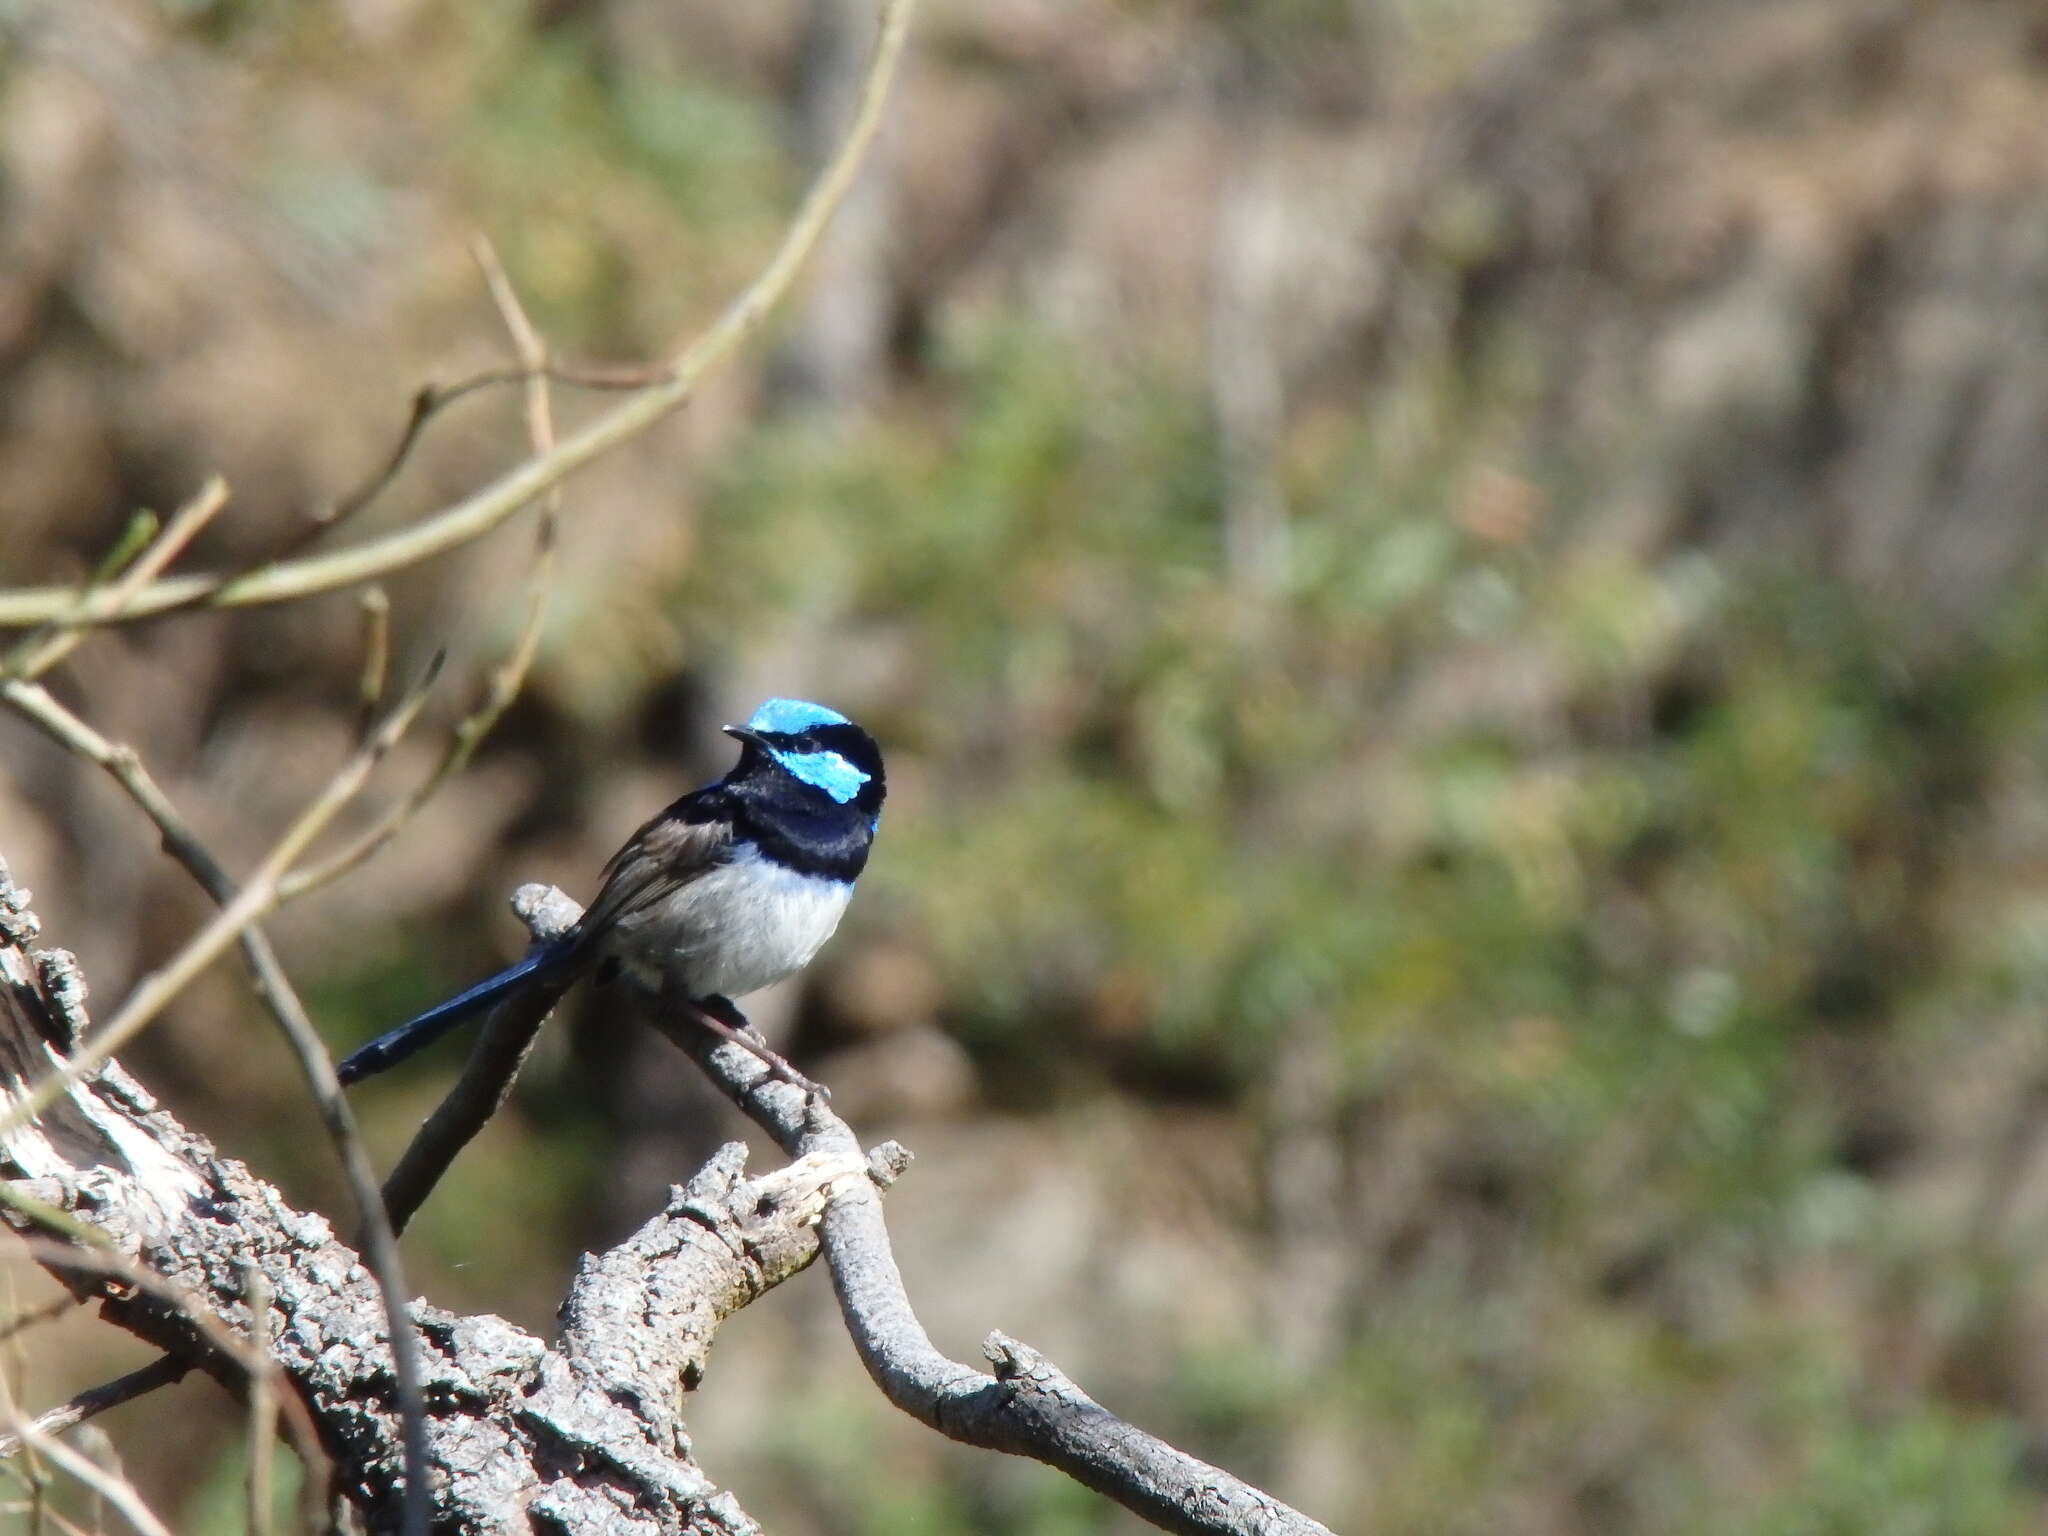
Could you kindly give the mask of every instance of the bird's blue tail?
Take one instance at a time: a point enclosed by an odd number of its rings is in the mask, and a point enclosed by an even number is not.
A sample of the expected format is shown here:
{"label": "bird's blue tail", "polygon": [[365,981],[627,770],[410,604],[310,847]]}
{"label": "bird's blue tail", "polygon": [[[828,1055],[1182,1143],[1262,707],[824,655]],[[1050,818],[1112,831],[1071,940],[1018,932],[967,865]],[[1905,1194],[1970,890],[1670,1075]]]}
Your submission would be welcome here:
{"label": "bird's blue tail", "polygon": [[558,944],[540,950],[361,1046],[337,1065],[337,1078],[344,1088],[399,1063],[434,1042],[459,1023],[489,1006],[539,972],[557,967],[572,953],[567,945]]}

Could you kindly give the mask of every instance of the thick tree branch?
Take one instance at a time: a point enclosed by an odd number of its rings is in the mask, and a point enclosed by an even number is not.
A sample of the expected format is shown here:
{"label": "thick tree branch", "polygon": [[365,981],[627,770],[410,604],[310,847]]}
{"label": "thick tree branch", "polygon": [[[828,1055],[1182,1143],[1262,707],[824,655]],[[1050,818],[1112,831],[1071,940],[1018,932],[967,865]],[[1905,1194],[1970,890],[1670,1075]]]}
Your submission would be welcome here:
{"label": "thick tree branch", "polygon": [[[553,1347],[494,1317],[459,1317],[417,1302],[407,1309],[420,1334],[436,1530],[463,1536],[556,1529],[638,1536],[731,1536],[757,1527],[691,1460],[673,1404],[679,1386],[697,1381],[718,1322],[807,1264],[816,1253],[818,1212],[839,1193],[866,1182],[867,1164],[854,1148],[746,1180],[738,1148],[726,1150],[620,1249],[588,1260],[568,1290],[561,1341]],[[11,1225],[67,1231],[82,1222],[151,1284],[123,1284],[94,1251],[38,1239],[30,1252],[74,1289],[98,1296],[107,1318],[240,1392],[247,1373],[239,1360],[266,1336],[271,1354],[333,1455],[340,1488],[380,1532],[398,1523],[403,1437],[386,1326],[375,1281],[320,1217],[291,1209],[274,1189],[163,1114],[114,1066],[70,1084],[37,1120],[15,1127],[0,1147],[0,1174],[19,1203],[50,1208],[61,1219],[44,1223],[7,1209]],[[49,990],[66,973],[26,949],[35,926],[0,873],[0,1086],[14,1099],[61,1060],[59,1040],[81,1024],[76,997],[60,1002]]]}
{"label": "thick tree branch", "polygon": [[[1103,1409],[1040,1355],[997,1332],[983,1344],[995,1376],[952,1360],[936,1349],[915,1315],[895,1262],[881,1208],[872,1188],[851,1189],[827,1211],[822,1228],[823,1248],[848,1330],[871,1377],[895,1405],[953,1440],[1041,1460],[1166,1530],[1207,1536],[1331,1536],[1327,1528],[1250,1485],[1152,1436]],[[849,1128],[814,1099],[807,1106],[801,1135],[789,1137],[791,1088],[775,1082],[744,1052],[679,1035],[677,1040],[788,1152],[809,1156],[858,1147]]]}

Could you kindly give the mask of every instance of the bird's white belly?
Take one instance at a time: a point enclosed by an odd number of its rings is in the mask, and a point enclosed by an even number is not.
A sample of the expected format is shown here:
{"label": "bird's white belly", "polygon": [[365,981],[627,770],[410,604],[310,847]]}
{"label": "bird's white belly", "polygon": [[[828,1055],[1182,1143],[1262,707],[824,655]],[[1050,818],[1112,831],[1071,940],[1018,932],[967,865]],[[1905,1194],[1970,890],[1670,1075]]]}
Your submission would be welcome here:
{"label": "bird's white belly", "polygon": [[667,984],[692,997],[737,997],[779,981],[804,967],[834,932],[851,897],[851,884],[792,872],[767,859],[751,846],[741,845],[729,862],[713,867],[657,903],[618,922],[604,948],[644,985]]}

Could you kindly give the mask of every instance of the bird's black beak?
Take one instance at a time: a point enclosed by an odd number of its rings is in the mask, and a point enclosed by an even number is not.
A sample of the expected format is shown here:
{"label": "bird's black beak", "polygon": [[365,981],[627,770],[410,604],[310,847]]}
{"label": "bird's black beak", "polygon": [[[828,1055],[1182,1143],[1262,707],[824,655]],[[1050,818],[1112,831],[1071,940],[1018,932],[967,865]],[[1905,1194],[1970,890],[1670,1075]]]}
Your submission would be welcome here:
{"label": "bird's black beak", "polygon": [[726,725],[721,727],[722,732],[746,744],[766,748],[766,744],[760,733],[748,727],[739,725]]}

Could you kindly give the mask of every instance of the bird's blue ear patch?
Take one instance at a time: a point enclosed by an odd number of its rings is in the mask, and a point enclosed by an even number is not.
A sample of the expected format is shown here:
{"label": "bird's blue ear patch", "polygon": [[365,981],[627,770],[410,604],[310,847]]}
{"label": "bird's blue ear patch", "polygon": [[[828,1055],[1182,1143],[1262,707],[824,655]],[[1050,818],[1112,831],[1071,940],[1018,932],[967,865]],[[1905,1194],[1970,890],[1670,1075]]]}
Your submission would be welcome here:
{"label": "bird's blue ear patch", "polygon": [[762,703],[747,723],[749,729],[768,734],[798,734],[820,725],[851,724],[845,716],[815,703],[796,699],[774,698]]}
{"label": "bird's blue ear patch", "polygon": [[823,792],[842,805],[851,801],[871,776],[834,751],[794,752],[770,748],[770,756],[795,778]]}

